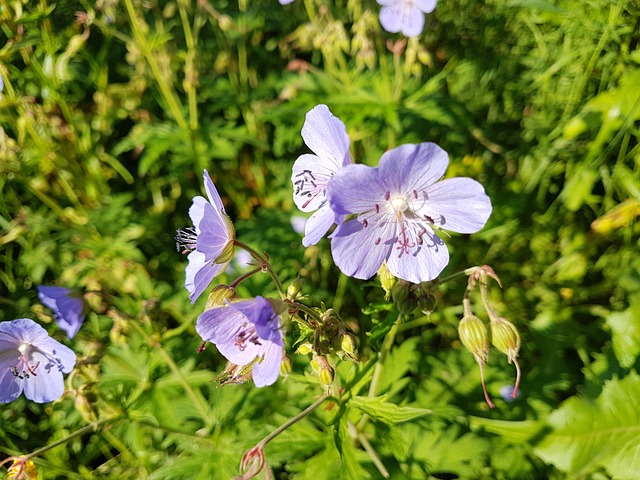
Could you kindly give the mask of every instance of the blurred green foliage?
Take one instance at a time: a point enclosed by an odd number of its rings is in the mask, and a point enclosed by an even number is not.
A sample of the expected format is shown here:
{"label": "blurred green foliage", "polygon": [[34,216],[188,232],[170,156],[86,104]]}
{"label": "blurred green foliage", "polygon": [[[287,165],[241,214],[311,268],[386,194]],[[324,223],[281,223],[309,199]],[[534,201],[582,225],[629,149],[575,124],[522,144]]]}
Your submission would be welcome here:
{"label": "blurred green foliage", "polygon": [[[367,396],[368,371],[353,389],[353,399],[340,406],[327,404],[271,442],[265,452],[277,479],[380,478],[380,474],[362,441],[369,443],[392,478],[483,479],[636,478],[640,467],[638,358],[640,353],[640,53],[638,49],[640,6],[636,0],[536,0],[440,1],[420,37],[408,39],[381,31],[374,0],[300,0],[282,7],[275,0],[225,1],[60,0],[56,3],[0,0],[0,74],[4,81],[0,111],[0,321],[28,316],[40,320],[57,340],[64,336],[38,302],[35,285],[52,283],[89,290],[94,311],[70,346],[80,355],[77,368],[67,381],[68,395],[50,405],[34,405],[23,398],[0,408],[0,451],[4,456],[28,453],[95,421],[106,425],[34,459],[43,478],[226,479],[235,475],[242,453],[323,393],[304,356],[295,356],[292,375],[261,391],[249,384],[219,388],[210,382],[225,362],[211,347],[199,355],[194,323],[205,301],[190,306],[183,284],[186,259],[172,249],[174,232],[188,223],[187,212],[205,167],[212,174],[241,240],[269,253],[273,266],[286,284],[298,278],[310,303],[334,306],[359,334],[361,363],[373,357],[394,319],[377,283],[346,279],[333,267],[327,240],[304,250],[289,221],[297,213],[291,198],[290,169],[297,156],[307,151],[299,134],[306,112],[321,102],[346,123],[356,161],[375,165],[383,151],[403,143],[434,141],[450,152],[449,176],[470,176],[482,182],[495,208],[482,233],[448,240],[452,256],[445,275],[473,265],[491,264],[505,287],[492,298],[501,312],[519,327],[523,342],[520,358],[525,374],[520,397],[511,403],[499,399],[499,388],[512,382],[513,373],[505,358],[493,353],[485,374],[497,408],[491,412],[483,402],[475,361],[456,338],[465,283],[457,279],[434,290],[435,311],[415,315],[399,326],[395,346],[384,360],[376,398]],[[239,292],[246,296],[275,293],[266,277],[243,282]],[[343,383],[355,379],[363,367],[339,362],[336,373]],[[367,415],[359,438],[350,428]]]}

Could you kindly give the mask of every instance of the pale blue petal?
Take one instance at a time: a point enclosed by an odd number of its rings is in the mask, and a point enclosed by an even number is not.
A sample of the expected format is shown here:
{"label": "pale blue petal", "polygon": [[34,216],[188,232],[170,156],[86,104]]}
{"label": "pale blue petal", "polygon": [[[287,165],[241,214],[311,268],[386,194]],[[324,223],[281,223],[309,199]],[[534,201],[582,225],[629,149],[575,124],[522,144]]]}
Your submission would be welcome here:
{"label": "pale blue petal", "polygon": [[0,404],[12,402],[19,397],[22,392],[22,384],[19,378],[12,374],[11,367],[16,365],[19,356],[19,352],[16,346],[7,342],[0,341]]}
{"label": "pale blue petal", "polygon": [[394,224],[382,224],[376,225],[372,223],[366,228],[358,221],[354,219],[346,222],[339,226],[331,237],[331,251],[335,263],[345,275],[361,279],[369,279],[375,275],[385,259],[390,255],[395,237]]}
{"label": "pale blue petal", "polygon": [[[316,210],[326,202],[326,196],[325,191],[329,182],[339,169],[331,162],[327,162],[315,155],[309,154],[299,156],[293,166],[291,180],[294,187],[293,198],[297,208],[304,212],[311,212]],[[304,182],[302,186],[297,182]]]}
{"label": "pale blue petal", "polygon": [[56,368],[45,369],[48,363],[48,359],[40,353],[34,353],[32,357],[34,365],[38,362],[40,362],[37,368],[35,369],[36,375],[31,375],[27,378],[20,380],[23,385],[23,390],[26,398],[37,403],[47,403],[59,399],[62,395],[64,391],[64,382],[62,373]]}
{"label": "pale blue petal", "polygon": [[344,167],[334,176],[327,190],[327,196],[332,210],[336,213],[341,215],[374,211],[376,204],[380,204],[385,201],[385,195],[388,190],[380,180],[377,168],[359,164],[352,164]]}
{"label": "pale blue petal", "polygon": [[391,193],[403,193],[410,194],[415,191],[420,192],[439,180],[445,174],[448,164],[448,155],[444,150],[434,143],[422,143],[417,145],[411,144],[406,144],[386,152],[382,156],[379,163],[379,173],[380,177],[387,187],[391,189]]}
{"label": "pale blue petal", "polygon": [[324,162],[330,162],[334,167],[334,172],[344,165],[350,163],[349,148],[350,141],[344,123],[332,114],[327,106],[322,104],[316,106],[306,114],[306,118],[301,133],[306,145]]}
{"label": "pale blue petal", "polygon": [[276,382],[279,376],[283,350],[282,346],[275,344],[271,342],[267,342],[263,354],[264,356],[261,361],[255,364],[252,369],[252,375],[254,383],[258,388],[270,385]]}
{"label": "pale blue petal", "polygon": [[204,170],[203,177],[205,189],[208,198],[211,204],[215,206],[218,212],[224,212],[224,206],[222,202],[221,198],[218,192],[207,171],[208,170]]}
{"label": "pale blue petal", "polygon": [[206,263],[204,254],[194,249],[188,256],[188,264],[186,268],[186,274],[185,287],[190,293],[191,303],[194,303],[203,292],[211,283],[214,277],[223,272],[229,262],[222,264],[217,264],[212,261]]}
{"label": "pale blue petal", "polygon": [[52,338],[48,336],[41,340],[35,345],[41,353],[38,353],[49,360],[46,362],[42,362],[39,368],[44,368],[45,370],[58,371],[62,373],[68,373],[72,371],[76,362],[76,354],[69,348]]}
{"label": "pale blue petal", "polygon": [[214,261],[218,258],[233,239],[233,233],[229,231],[231,223],[217,212],[212,205],[208,203],[204,205],[204,217],[200,223],[200,231],[197,237],[197,250],[205,255],[205,262]]}
{"label": "pale blue petal", "polygon": [[437,0],[416,0],[415,4],[418,9],[425,13],[429,13],[431,12],[436,8],[437,4]]}
{"label": "pale blue petal", "polygon": [[491,202],[480,183],[470,178],[453,178],[444,180],[433,185],[428,188],[428,200],[425,204],[417,213],[421,215],[428,215],[438,226],[451,231],[468,234],[477,232],[484,227],[492,211]]}
{"label": "pale blue petal", "polygon": [[403,27],[402,16],[402,12],[401,7],[393,5],[388,5],[382,7],[379,13],[379,19],[382,26],[385,31],[392,33],[396,33],[400,32]]}
{"label": "pale blue petal", "polygon": [[400,256],[397,251],[393,251],[387,261],[387,266],[390,272],[395,276],[413,283],[419,283],[429,281],[435,279],[447,265],[449,261],[449,255],[447,247],[444,243],[437,235],[433,234],[429,235],[425,234],[423,237],[423,244],[416,248],[411,249],[410,253],[404,253]]}
{"label": "pale blue petal", "polygon": [[255,296],[257,298],[238,302],[229,303],[229,306],[241,312],[254,325],[259,338],[283,345],[282,335],[280,330],[279,315],[276,314],[270,302],[261,296]]}
{"label": "pale blue petal", "polygon": [[314,245],[320,241],[334,224],[335,222],[335,214],[328,204],[326,204],[320,208],[306,221],[305,228],[305,236],[302,240],[303,246],[307,247],[311,245]]}
{"label": "pale blue petal", "polygon": [[200,196],[193,197],[193,202],[189,210],[189,216],[196,230],[196,234],[200,234],[200,224],[205,215],[205,206],[210,204],[204,197]]}

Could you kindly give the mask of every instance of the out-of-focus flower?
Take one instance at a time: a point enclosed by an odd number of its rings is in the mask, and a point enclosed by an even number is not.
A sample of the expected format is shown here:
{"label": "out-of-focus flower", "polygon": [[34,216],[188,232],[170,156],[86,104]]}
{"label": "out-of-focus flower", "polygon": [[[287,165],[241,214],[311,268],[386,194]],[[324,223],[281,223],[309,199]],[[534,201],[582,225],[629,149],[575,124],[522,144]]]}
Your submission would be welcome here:
{"label": "out-of-focus flower", "polygon": [[300,234],[304,234],[305,230],[305,227],[307,220],[305,217],[299,215],[295,215],[291,217],[290,222],[293,229],[296,233]]}
{"label": "out-of-focus flower", "polygon": [[194,226],[190,228],[179,230],[176,237],[178,249],[184,253],[189,252],[185,286],[193,303],[211,283],[214,277],[222,273],[233,256],[235,232],[232,222],[226,214],[222,201],[206,169],[203,175],[205,189],[207,194],[208,200],[201,196],[194,197],[192,206],[190,207],[189,214]]}
{"label": "out-of-focus flower", "polygon": [[48,336],[46,330],[32,320],[24,318],[15,320],[0,322],[0,403],[7,403],[16,399],[23,391],[26,398],[37,403],[46,403],[60,398],[64,390],[63,373],[69,373],[75,365],[76,359],[75,353],[67,347]]}
{"label": "out-of-focus flower", "polygon": [[13,460],[12,465],[8,468],[6,480],[35,480],[39,477],[37,471],[34,461],[24,456],[17,457],[11,457],[4,461]]}
{"label": "out-of-focus flower", "polygon": [[379,15],[380,23],[385,30],[391,33],[395,33],[402,32],[405,36],[410,37],[419,35],[423,30],[425,22],[424,14],[431,12],[436,8],[437,0],[377,0],[377,3],[382,6]]}
{"label": "out-of-focus flower", "polygon": [[4,88],[4,83],[3,78],[1,73],[0,75],[0,101],[2,98],[2,92]]}
{"label": "out-of-focus flower", "polygon": [[328,107],[322,104],[315,107],[307,113],[302,130],[302,136],[305,143],[314,153],[301,155],[293,165],[292,180],[294,188],[294,202],[299,209],[304,212],[316,212],[306,221],[305,230],[305,236],[302,241],[305,247],[316,244],[327,232],[336,221],[336,217],[327,202],[326,193],[327,186],[332,178],[342,167],[351,163],[349,148],[350,144],[345,125],[337,117],[333,116]]}
{"label": "out-of-focus flower", "polygon": [[347,275],[362,279],[368,279],[375,275],[385,260],[389,271],[395,276],[413,283],[425,282],[436,278],[449,262],[448,249],[437,233],[441,229],[462,233],[473,233],[481,229],[489,218],[492,209],[490,201],[481,184],[471,178],[453,178],[440,181],[448,165],[448,154],[434,143],[422,143],[417,145],[407,144],[386,152],[382,157],[377,168],[359,164],[346,165],[335,174],[327,189],[328,200],[336,215],[357,215],[338,226],[332,235],[331,248],[334,262]]}
{"label": "out-of-focus flower", "polygon": [[510,403],[520,396],[520,392],[518,391],[517,390],[514,397],[514,391],[515,387],[512,385],[503,385],[505,386],[501,387],[499,391],[501,396],[506,402]]}
{"label": "out-of-focus flower", "polygon": [[85,317],[85,307],[84,302],[80,293],[76,291],[63,287],[55,286],[37,286],[39,298],[44,305],[52,310],[54,319],[60,327],[67,335],[71,339],[75,336],[82,325]]}
{"label": "out-of-focus flower", "polygon": [[279,0],[279,3],[282,5],[286,5],[291,3],[295,0]]}
{"label": "out-of-focus flower", "polygon": [[[251,365],[251,375],[256,386],[261,387],[273,384],[277,379],[280,372],[284,346],[280,321],[280,313],[275,310],[272,302],[260,296],[253,299],[234,302],[227,302],[226,306],[213,308],[202,313],[198,318],[196,325],[196,330],[203,340],[214,343],[222,355],[234,365],[242,367]],[[243,380],[248,380],[247,369],[241,369]],[[232,378],[229,382],[235,382]]]}

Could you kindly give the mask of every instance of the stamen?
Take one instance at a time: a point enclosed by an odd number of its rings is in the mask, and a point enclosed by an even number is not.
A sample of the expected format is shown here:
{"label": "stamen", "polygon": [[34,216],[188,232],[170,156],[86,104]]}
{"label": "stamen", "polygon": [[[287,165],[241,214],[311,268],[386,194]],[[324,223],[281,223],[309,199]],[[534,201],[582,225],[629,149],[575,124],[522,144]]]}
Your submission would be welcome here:
{"label": "stamen", "polygon": [[194,227],[186,227],[186,228],[178,230],[175,238],[177,251],[185,254],[190,252],[196,249],[197,243],[197,237],[196,232]]}
{"label": "stamen", "polygon": [[367,228],[368,226],[368,222],[365,218],[362,223],[364,228]]}

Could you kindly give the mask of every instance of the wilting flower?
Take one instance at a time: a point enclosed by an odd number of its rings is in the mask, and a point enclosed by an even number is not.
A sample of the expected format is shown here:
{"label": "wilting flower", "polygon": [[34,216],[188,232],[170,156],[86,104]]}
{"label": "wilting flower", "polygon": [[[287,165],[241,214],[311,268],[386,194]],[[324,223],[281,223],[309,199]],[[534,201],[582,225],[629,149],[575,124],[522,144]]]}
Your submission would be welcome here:
{"label": "wilting flower", "polygon": [[462,233],[474,233],[484,226],[492,210],[490,201],[479,182],[469,178],[455,178],[439,181],[444,174],[448,164],[448,154],[434,143],[422,143],[417,145],[407,144],[384,153],[377,168],[356,164],[346,166],[336,173],[328,187],[327,194],[332,209],[339,215],[358,215],[340,224],[332,235],[331,248],[335,264],[347,275],[362,279],[368,279],[374,276],[385,260],[389,271],[396,277],[418,284],[436,278],[448,263],[449,255],[446,246],[437,233],[441,229]]}
{"label": "wilting flower", "polygon": [[192,304],[211,283],[214,277],[223,272],[233,256],[235,231],[232,222],[226,214],[220,197],[206,169],[203,175],[205,188],[208,200],[201,196],[194,197],[192,206],[190,207],[189,214],[194,226],[178,231],[176,238],[178,248],[184,253],[189,252],[185,286],[189,292]]}
{"label": "wilting flower", "polygon": [[292,181],[294,185],[294,201],[297,207],[304,212],[316,211],[307,221],[305,227],[305,236],[302,241],[304,246],[314,245],[323,237],[335,222],[336,218],[327,201],[326,194],[327,185],[332,178],[342,167],[351,163],[349,151],[349,140],[344,123],[332,114],[327,105],[318,105],[307,113],[305,122],[302,129],[302,136],[306,145],[315,153],[300,155],[293,166]]}
{"label": "wilting flower", "polygon": [[[196,325],[196,330],[203,340],[214,343],[222,355],[234,365],[242,367],[252,365],[251,371],[254,383],[257,387],[261,387],[273,384],[277,379],[280,371],[284,346],[280,322],[280,313],[276,312],[272,302],[260,296],[253,299],[234,302],[227,302],[226,306],[213,308],[202,313],[198,318]],[[248,379],[247,369],[240,369],[244,380]],[[233,378],[226,383],[234,383]]]}
{"label": "wilting flower", "polygon": [[76,335],[84,320],[84,302],[81,295],[75,291],[64,287],[54,286],[37,286],[38,295],[42,303],[47,307],[52,310],[54,319],[70,339]]}
{"label": "wilting flower", "polygon": [[76,360],[75,352],[48,336],[46,330],[30,319],[23,318],[15,320],[0,322],[0,403],[7,403],[17,399],[23,390],[26,398],[38,403],[46,403],[60,398],[64,390],[63,373],[69,373],[74,367]]}
{"label": "wilting flower", "polygon": [[410,37],[419,35],[423,30],[425,21],[424,14],[431,12],[436,8],[437,0],[377,0],[377,3],[382,6],[379,15],[380,23],[385,30],[392,33],[402,32],[405,36]]}

